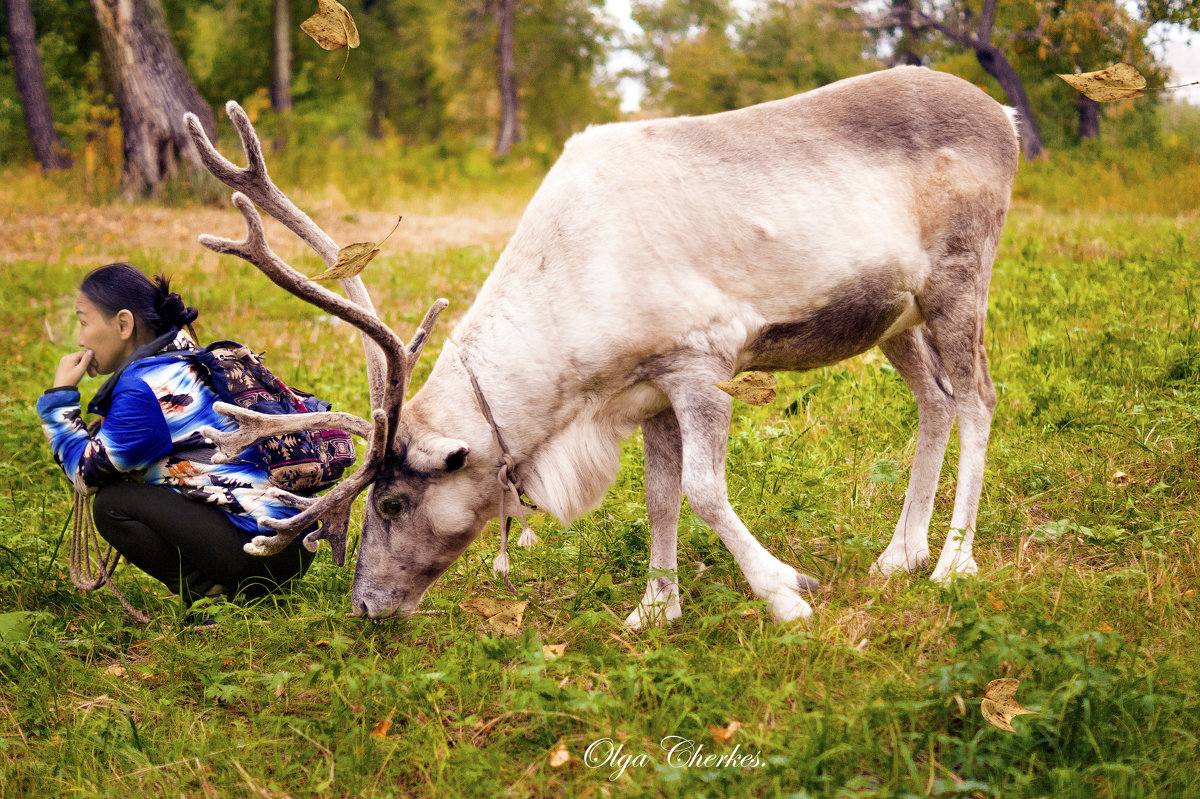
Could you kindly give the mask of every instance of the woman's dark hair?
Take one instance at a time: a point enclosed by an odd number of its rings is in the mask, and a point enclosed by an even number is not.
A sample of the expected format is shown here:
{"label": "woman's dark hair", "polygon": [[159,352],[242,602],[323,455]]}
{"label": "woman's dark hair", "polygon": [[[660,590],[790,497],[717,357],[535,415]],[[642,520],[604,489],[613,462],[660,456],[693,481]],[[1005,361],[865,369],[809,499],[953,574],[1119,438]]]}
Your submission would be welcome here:
{"label": "woman's dark hair", "polygon": [[126,263],[115,263],[97,268],[87,275],[80,285],[80,292],[108,316],[113,316],[123,309],[130,310],[138,324],[144,325],[156,338],[174,328],[189,327],[198,316],[197,309],[185,305],[179,295],[170,291],[170,279],[160,274],[152,280],[138,269]]}

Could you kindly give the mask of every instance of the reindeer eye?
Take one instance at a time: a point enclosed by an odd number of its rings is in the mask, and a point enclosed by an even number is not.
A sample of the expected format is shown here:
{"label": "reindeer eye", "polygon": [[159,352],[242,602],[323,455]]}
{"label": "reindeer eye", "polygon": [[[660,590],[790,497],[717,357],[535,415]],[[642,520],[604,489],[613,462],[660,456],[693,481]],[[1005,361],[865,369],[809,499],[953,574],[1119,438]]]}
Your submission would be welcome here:
{"label": "reindeer eye", "polygon": [[396,496],[385,498],[378,503],[379,512],[385,517],[394,518],[403,514],[407,507],[407,502],[404,497]]}

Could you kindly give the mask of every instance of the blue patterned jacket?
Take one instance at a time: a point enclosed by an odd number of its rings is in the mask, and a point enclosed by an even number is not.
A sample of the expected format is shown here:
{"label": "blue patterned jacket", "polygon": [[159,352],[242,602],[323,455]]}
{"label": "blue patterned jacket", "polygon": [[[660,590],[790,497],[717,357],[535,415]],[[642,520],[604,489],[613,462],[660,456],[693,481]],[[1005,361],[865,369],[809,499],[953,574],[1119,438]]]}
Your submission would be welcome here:
{"label": "blue patterned jacket", "polygon": [[198,370],[187,359],[165,354],[195,347],[186,333],[174,330],[138,350],[103,386],[89,405],[89,412],[105,417],[98,434],[90,437],[81,418],[80,393],[76,387],[50,389],[39,398],[36,407],[56,460],[77,489],[87,493],[115,481],[134,479],[147,484],[166,486],[193,500],[218,505],[238,528],[250,535],[273,533],[259,527],[260,520],[287,518],[299,512],[269,495],[268,473],[250,456],[215,465],[211,460],[216,449],[198,432],[204,425],[225,431],[237,428],[236,423],[212,409],[218,397],[202,379]]}

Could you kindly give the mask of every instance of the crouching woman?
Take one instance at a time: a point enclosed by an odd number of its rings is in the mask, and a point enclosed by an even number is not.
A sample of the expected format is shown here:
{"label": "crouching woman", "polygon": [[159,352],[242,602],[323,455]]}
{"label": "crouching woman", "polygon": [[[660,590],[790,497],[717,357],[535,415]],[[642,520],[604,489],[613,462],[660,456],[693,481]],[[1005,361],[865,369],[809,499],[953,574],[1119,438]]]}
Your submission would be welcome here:
{"label": "crouching woman", "polygon": [[[174,354],[196,346],[188,331],[199,313],[186,305],[161,274],[152,281],[130,264],[117,263],[96,269],[83,280],[75,304],[81,349],[62,358],[52,385],[38,400],[37,409],[57,462],[79,491],[96,490],[92,508],[95,528],[124,558],[164,584],[188,605],[205,596],[261,596],[278,590],[305,571],[314,556],[300,545],[303,535],[276,556],[258,557],[244,553],[243,546],[255,535],[273,533],[259,525],[262,520],[286,518],[298,512],[268,495],[268,472],[250,461],[211,462],[216,450],[199,432],[204,425],[227,431],[237,425],[212,409],[218,398],[189,359]],[[82,420],[77,385],[84,374],[110,374],[87,408],[104,419],[100,429],[91,436]]]}

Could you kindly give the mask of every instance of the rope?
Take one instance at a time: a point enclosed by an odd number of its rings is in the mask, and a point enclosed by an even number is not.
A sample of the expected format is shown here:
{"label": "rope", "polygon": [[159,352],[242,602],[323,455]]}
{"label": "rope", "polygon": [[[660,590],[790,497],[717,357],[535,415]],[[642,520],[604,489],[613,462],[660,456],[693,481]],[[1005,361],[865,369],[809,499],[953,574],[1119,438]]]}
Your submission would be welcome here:
{"label": "rope", "polygon": [[[110,545],[101,555],[101,545],[93,523],[90,494],[75,487],[74,493],[72,537],[69,560],[69,569],[71,580],[76,587],[84,591],[94,591],[107,584],[130,615],[140,624],[150,623],[150,617],[135,608],[117,588],[111,578],[120,560],[120,554]],[[97,421],[88,428],[89,436],[95,436],[101,422]],[[96,561],[93,565],[93,555]]]}
{"label": "rope", "polygon": [[496,477],[500,488],[500,517],[503,521],[501,531],[500,552],[493,561],[493,572],[501,575],[510,589],[516,594],[515,588],[508,578],[509,564],[507,549],[509,532],[513,516],[508,514],[506,506],[509,494],[515,501],[516,516],[523,530],[517,544],[527,548],[538,542],[537,536],[527,523],[525,509],[538,509],[523,499],[516,462],[504,442],[489,406],[475,377],[459,348],[457,352],[460,362],[467,373],[475,393],[478,405],[490,427],[501,454],[501,465]]}

